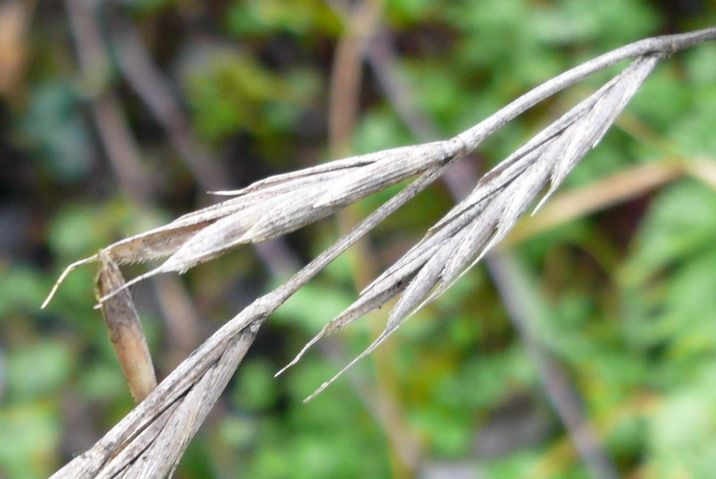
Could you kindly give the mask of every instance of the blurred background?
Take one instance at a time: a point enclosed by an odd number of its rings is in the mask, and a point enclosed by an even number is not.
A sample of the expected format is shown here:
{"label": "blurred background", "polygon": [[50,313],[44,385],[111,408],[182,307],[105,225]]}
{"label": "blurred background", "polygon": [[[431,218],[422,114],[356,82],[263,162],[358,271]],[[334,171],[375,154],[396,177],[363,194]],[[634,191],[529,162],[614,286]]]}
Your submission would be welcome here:
{"label": "blurred background", "polygon": [[[703,478],[716,476],[716,46],[708,43],[662,61],[602,143],[574,171],[544,211],[520,223],[499,253],[469,273],[438,301],[419,313],[374,355],[308,405],[300,401],[363,348],[381,328],[388,312],[378,311],[322,345],[279,379],[271,377],[329,320],[356,297],[356,292],[410,247],[491,166],[619,70],[615,67],[558,95],[503,128],[477,152],[385,222],[293,297],[269,320],[183,460],[175,477],[328,478],[398,477],[445,478],[564,477]],[[206,191],[241,187],[268,175],[313,165],[333,158],[455,135],[541,82],[600,53],[643,37],[707,27],[716,23],[714,1],[576,0],[496,0],[441,2],[422,0],[239,0],[196,2],[181,0],[3,0],[0,13],[0,479],[44,477],[87,448],[132,408],[132,401],[94,302],[92,265],[72,273],[46,311],[38,307],[63,267],[103,246],[215,201]],[[393,188],[280,240],[239,250],[180,276],[165,275],[133,289],[160,379],[245,304],[280,283],[397,190]],[[128,278],[147,269],[126,267]]]}

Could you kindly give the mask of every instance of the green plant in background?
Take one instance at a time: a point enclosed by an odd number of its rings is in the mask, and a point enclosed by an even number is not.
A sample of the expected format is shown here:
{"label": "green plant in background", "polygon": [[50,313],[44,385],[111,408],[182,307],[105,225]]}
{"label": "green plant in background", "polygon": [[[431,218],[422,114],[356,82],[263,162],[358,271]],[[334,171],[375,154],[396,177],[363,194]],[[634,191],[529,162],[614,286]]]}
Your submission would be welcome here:
{"label": "green plant in background", "polygon": [[[638,165],[684,164],[673,184],[653,194],[643,189],[625,208],[614,208],[558,228],[524,243],[518,250],[524,273],[540,305],[535,321],[541,341],[566,369],[584,401],[586,413],[620,471],[654,477],[708,477],[716,467],[709,463],[713,443],[710,318],[714,318],[709,222],[713,201],[708,164],[711,158],[714,49],[707,45],[682,54],[658,67],[636,96],[623,120],[567,179],[567,188],[584,189],[601,177],[627,171]],[[108,193],[114,180],[94,153],[64,180],[52,175],[51,162],[64,167],[59,150],[30,150],[20,113],[13,115],[8,143],[30,159],[38,180],[19,180],[40,203],[23,214],[48,228],[25,230],[26,245],[3,248],[1,264],[4,285],[0,299],[5,375],[0,432],[29,438],[0,448],[0,470],[6,477],[42,477],[85,448],[125,414],[131,404],[97,315],[91,311],[91,276],[82,269],[70,278],[49,313],[35,309],[51,280],[41,266],[50,252],[55,268],[141,228],[134,224],[126,200]],[[475,270],[404,329],[393,358],[397,383],[394,392],[413,437],[418,438],[425,473],[434,465],[466,468],[489,477],[578,477],[587,474],[555,415],[545,403],[534,367],[510,325],[484,271]],[[299,402],[374,334],[368,325],[359,325],[338,350],[311,354],[281,381],[267,380],[328,317],[346,307],[354,296],[347,263],[340,261],[285,305],[261,333],[221,404],[221,420],[208,422],[186,454],[177,477],[318,477],[385,477],[391,473],[390,439],[350,378],[305,407]],[[396,67],[409,84],[415,102],[434,119],[443,135],[459,131],[539,82],[582,60],[633,39],[662,32],[668,15],[647,2],[605,2],[596,8],[588,2],[494,2],[479,9],[468,3],[437,9],[432,2],[389,2],[386,6],[386,27],[400,55]],[[341,31],[340,24],[321,2],[305,2],[300,14],[275,13],[287,7],[236,1],[202,13],[220,31],[214,36],[236,42],[242,52],[213,69],[205,62],[184,62],[180,79],[194,126],[218,152],[229,146],[231,171],[240,171],[238,184],[272,173],[315,164],[323,141],[314,132],[294,133],[310,120],[320,126],[325,80],[327,48]],[[189,273],[187,282],[204,322],[202,337],[268,285],[255,262],[243,252]],[[372,241],[381,270],[400,256],[451,204],[440,187],[416,198],[418,216],[405,209],[375,231]],[[162,218],[192,209],[191,180],[171,159],[132,95],[124,95],[130,122],[145,147],[147,163],[158,162],[176,183],[160,194]],[[415,142],[391,107],[369,83],[352,142],[360,153]],[[486,164],[502,158],[545,122],[572,106],[606,78],[588,88],[568,92],[506,128],[480,149]],[[169,72],[177,54],[150,33],[170,17],[190,30],[206,19],[182,5],[164,4],[135,12],[153,52]],[[504,424],[505,414],[535,428],[536,436],[493,457],[481,441],[492,424]],[[136,290],[158,364],[172,344],[146,289]],[[301,257],[314,257],[335,235],[328,225],[317,225],[290,238]],[[286,96],[250,95],[231,80],[236,64],[246,66]],[[31,85],[68,74],[67,57],[45,54],[28,73]],[[19,365],[53,363],[39,390]],[[379,192],[361,205],[371,211],[389,195]],[[707,25],[708,15],[695,26],[682,19],[678,30]],[[492,40],[506,31],[517,32],[499,46]],[[86,430],[75,443],[67,439],[68,430]],[[85,124],[78,134],[93,140],[93,130]],[[27,193],[10,188],[7,201]],[[358,382],[366,381],[364,367],[354,373]],[[49,27],[36,42],[57,34]],[[83,185],[93,172],[95,189]],[[286,76],[286,65],[303,77]],[[77,207],[91,198],[97,207]],[[182,36],[165,27],[166,38]],[[291,53],[279,63],[281,49]]]}

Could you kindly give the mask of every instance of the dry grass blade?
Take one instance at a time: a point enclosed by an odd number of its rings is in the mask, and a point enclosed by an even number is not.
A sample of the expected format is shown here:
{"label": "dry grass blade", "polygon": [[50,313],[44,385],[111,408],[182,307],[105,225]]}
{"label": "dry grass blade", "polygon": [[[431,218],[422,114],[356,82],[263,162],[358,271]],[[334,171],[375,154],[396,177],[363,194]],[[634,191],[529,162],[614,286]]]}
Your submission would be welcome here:
{"label": "dry grass blade", "polygon": [[[627,58],[638,58],[653,54],[663,55],[712,39],[716,34],[714,28],[684,34],[646,39],[610,52],[563,73],[534,89],[479,123],[450,140],[396,148],[334,161],[323,165],[269,178],[241,190],[219,193],[237,196],[223,203],[184,216],[166,226],[120,241],[105,249],[117,264],[140,262],[169,256],[167,263],[128,283],[127,286],[156,274],[173,271],[181,272],[199,263],[207,261],[240,244],[261,241],[287,233],[326,216],[358,199],[423,171],[452,157],[456,151],[472,151],[485,139],[515,117],[551,95],[593,73]],[[193,239],[197,231],[223,218],[253,206],[252,214],[259,219],[247,232],[233,224],[224,232],[226,244],[218,245],[204,237],[198,238],[179,254],[179,249]],[[313,196],[317,189],[310,186],[324,186],[328,178],[341,182],[341,188],[326,187],[319,196]],[[263,215],[259,215],[262,203],[269,203],[277,197],[282,197],[281,207],[265,210]],[[506,162],[501,166],[506,172],[519,173],[517,166]],[[47,304],[59,285],[59,279],[42,306]],[[283,206],[301,204],[298,213]],[[97,260],[94,255],[82,262]],[[67,269],[60,278],[66,277]]]}
{"label": "dry grass blade", "polygon": [[[219,213],[213,212],[204,216],[193,213],[191,218],[180,218],[171,223],[122,240],[106,247],[102,251],[117,264],[141,263],[170,255],[182,244],[199,230],[215,221]],[[98,261],[100,255],[94,255],[70,264],[58,278],[41,307],[44,309],[49,303],[68,274],[80,266]]]}
{"label": "dry grass blade", "polygon": [[[168,258],[160,266],[128,282],[121,288],[107,292],[100,299],[100,303],[123,289],[154,275],[169,272],[182,273],[196,265],[210,260],[239,245],[263,241],[278,237],[330,215],[339,209],[361,198],[420,173],[451,158],[455,153],[454,143],[444,141],[391,149],[332,161],[325,164],[260,180],[240,190],[214,192],[232,198],[184,215],[165,225],[122,240],[103,248],[103,252],[117,264],[141,263],[162,258]],[[69,265],[56,282],[42,306],[46,307],[67,275],[79,266],[97,261],[98,256],[94,255]]]}
{"label": "dry grass blade", "polygon": [[[461,247],[463,257],[451,267],[457,276],[463,270],[466,259],[484,253],[484,246],[509,228],[512,221],[501,218],[516,218],[537,193],[525,196],[517,187],[533,191],[550,180],[554,185],[584,153],[580,142],[592,147],[613,119],[607,112],[607,105],[615,110],[623,107],[656,61],[650,55],[665,55],[716,38],[716,28],[683,34],[646,39],[612,51],[565,72],[535,88],[468,130],[447,141],[394,149],[332,163],[256,183],[222,204],[182,217],[172,226],[178,228],[197,226],[180,244],[171,243],[169,257],[201,230],[236,212],[281,195],[288,199],[305,185],[338,171],[355,178],[356,182],[345,180],[346,193],[321,189],[322,198],[305,192],[298,194],[311,208],[335,207],[390,183],[361,176],[364,167],[374,172],[395,172],[389,181],[422,172],[419,176],[278,288],[253,302],[216,332],[182,363],[139,404],[89,450],[77,457],[52,476],[59,478],[122,477],[162,477],[171,474],[189,441],[216,400],[252,342],[259,327],[270,314],[327,265],[369,231],[442,175],[452,165],[502,126],[534,105],[591,74],[625,59],[643,59],[627,70],[628,78],[610,83],[614,86],[600,90],[604,95],[615,95],[605,103],[594,96],[563,117],[536,137],[542,139],[510,158],[477,185],[484,189],[456,207],[449,218],[431,230],[421,242],[366,289],[358,300],[333,327],[340,328],[370,309],[378,306],[405,289],[407,298],[391,316],[384,332],[355,362],[377,347],[404,319],[402,311],[409,313],[420,307],[415,301],[426,301],[423,296],[449,283],[445,267],[452,261],[442,250],[449,244],[455,252]],[[546,167],[532,168],[557,140],[567,137],[581,140],[562,144],[572,159],[557,166],[547,160]],[[296,224],[264,219],[265,231],[280,231]],[[586,125],[580,130],[574,127],[589,111],[597,125]],[[411,164],[391,169],[390,161],[400,162],[404,158]],[[373,182],[366,188],[357,179]],[[485,231],[490,232],[483,240],[477,233]],[[157,230],[160,238],[166,232],[161,228]],[[125,246],[135,240],[129,237]]]}
{"label": "dry grass blade", "polygon": [[[133,262],[144,261],[160,256],[156,247],[146,250],[148,237],[157,242],[157,238],[172,238],[172,243],[160,251],[167,259],[160,266],[128,282],[124,288],[157,274],[172,272],[182,273],[199,264],[210,260],[240,245],[268,240],[278,237],[328,216],[359,199],[420,173],[451,158],[455,152],[453,144],[446,142],[434,142],[408,147],[402,147],[340,160],[296,172],[276,176],[255,183],[241,190],[218,192],[235,197],[223,202],[184,216],[164,227],[118,242],[104,250],[118,262],[127,262],[128,254],[121,254],[131,249]],[[115,290],[100,298],[100,303],[110,298],[120,290]]]}
{"label": "dry grass blade", "polygon": [[[230,375],[236,368],[236,362],[227,361],[220,364],[216,362],[222,357],[236,357],[238,362],[249,346],[262,322],[272,312],[315,275],[369,231],[442,175],[461,156],[457,153],[445,164],[428,170],[377,209],[280,287],[255,301],[228,322],[208,339],[153,390],[151,394],[89,450],[78,456],[54,474],[53,478],[78,478],[111,477],[121,473],[123,477],[137,477],[124,473],[130,470],[138,475],[144,470],[142,465],[146,456],[141,456],[149,447],[156,443],[158,448],[164,448],[166,442],[172,442],[172,437],[166,434],[160,436],[156,431],[164,431],[170,416],[166,414],[167,409],[176,408],[188,397],[187,391],[191,390],[213,368],[225,375]],[[157,464],[174,467],[183,451],[182,447],[173,447],[163,459],[157,455],[153,456]],[[222,382],[206,384],[212,396],[206,395],[201,405],[203,411],[209,409],[223,389]],[[204,417],[191,415],[194,426],[184,429],[182,434],[189,436],[202,421]],[[242,347],[232,355],[226,356],[226,352],[236,348],[238,343]]]}
{"label": "dry grass blade", "polygon": [[[258,330],[258,324],[254,323],[243,331],[240,337],[230,344],[218,360],[189,391],[181,400],[181,402],[149,446],[130,462],[127,468],[123,470],[121,477],[132,478],[141,477],[154,478],[171,476],[177,465],[182,454],[232,376],[234,371],[248,350]],[[107,470],[100,477],[112,477]]]}
{"label": "dry grass blade", "polygon": [[[136,309],[129,291],[124,291],[102,305],[102,312],[114,350],[117,356],[135,402],[140,402],[156,387],[156,377],[151,357]],[[100,259],[101,265],[97,278],[96,285],[98,298],[104,295],[109,291],[122,287],[124,283],[123,277],[118,267],[107,254],[100,252]]]}
{"label": "dry grass blade", "polygon": [[549,188],[537,207],[556,190],[573,166],[592,148],[598,143],[658,61],[657,56],[648,56],[636,60],[622,72],[597,91],[550,125],[481,179],[471,194],[448,213],[445,218],[429,231],[428,235],[393,266],[366,288],[354,304],[328,324],[299,354],[288,366],[295,364],[310,346],[323,336],[339,329],[402,292],[399,300],[390,313],[384,330],[369,347],[332,378],[321,385],[307,400],[313,398],[327,387],[345,371],[376,348],[412,314],[440,295],[505,237],[517,220],[548,183]]}

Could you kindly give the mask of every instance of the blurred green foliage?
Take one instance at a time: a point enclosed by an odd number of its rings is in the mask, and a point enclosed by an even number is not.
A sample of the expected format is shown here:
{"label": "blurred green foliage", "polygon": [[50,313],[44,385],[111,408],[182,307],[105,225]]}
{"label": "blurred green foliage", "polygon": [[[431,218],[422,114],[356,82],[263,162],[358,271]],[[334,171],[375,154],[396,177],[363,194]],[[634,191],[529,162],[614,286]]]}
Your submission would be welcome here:
{"label": "blurred green foliage", "polygon": [[297,69],[279,74],[266,70],[252,58],[232,50],[211,50],[202,65],[194,65],[186,81],[186,90],[194,116],[197,132],[211,141],[219,141],[241,129],[259,137],[273,135],[293,129],[304,104],[309,104],[315,96],[317,80],[315,72]]}
{"label": "blurred green foliage", "polygon": [[[355,298],[352,270],[356,265],[378,272],[409,247],[452,204],[444,186],[435,186],[401,210],[369,236],[369,257],[339,260],[287,302],[265,326],[225,394],[183,459],[176,477],[326,478],[389,477],[400,472],[399,446],[414,443],[423,465],[463,466],[481,477],[588,477],[586,469],[548,400],[533,360],[514,329],[487,272],[479,266],[441,299],[420,313],[377,354],[308,405],[300,402],[372,339],[387,314],[383,310],[324,343],[279,379],[271,377],[332,317]],[[641,163],[688,164],[691,172],[667,185],[529,239],[514,250],[524,297],[532,306],[530,328],[537,340],[565,369],[606,452],[626,478],[713,477],[716,473],[716,197],[713,178],[716,134],[716,45],[704,45],[662,61],[627,110],[629,122],[619,123],[569,177],[566,188],[580,188]],[[141,146],[141,161],[156,186],[150,206],[123,192],[87,107],[98,92],[87,92],[76,69],[75,47],[64,7],[34,8],[18,0],[29,19],[14,45],[0,42],[0,53],[20,51],[27,57],[14,84],[3,84],[0,196],[0,478],[42,478],[85,449],[131,408],[131,400],[94,303],[92,268],[71,274],[47,312],[37,309],[44,294],[64,266],[123,236],[141,231],[207,202],[205,196],[116,64],[104,87],[118,94],[125,119]],[[333,54],[344,27],[330,6],[322,1],[236,0],[212,2],[137,0],[101,9],[100,30],[119,15],[139,27],[145,46],[185,108],[191,128],[236,188],[273,173],[315,164],[327,158],[326,113]],[[388,0],[383,7],[382,26],[397,55],[395,71],[405,83],[406,96],[447,136],[467,128],[533,86],[590,57],[644,36],[714,25],[716,13],[711,2],[504,0],[447,2]],[[198,342],[257,295],[284,279],[270,276],[248,248],[188,273],[183,281],[200,319]],[[362,153],[416,141],[380,88],[371,68],[364,68],[359,116],[351,140],[352,151]],[[478,169],[485,170],[608,77],[598,74],[507,125],[481,148]],[[163,377],[176,363],[177,346],[151,284],[134,289],[157,367]],[[334,223],[327,220],[288,237],[287,245],[302,263],[315,256],[337,236]],[[387,396],[404,428],[400,437],[389,431],[375,406]],[[361,201],[357,210],[368,213],[397,189]]]}

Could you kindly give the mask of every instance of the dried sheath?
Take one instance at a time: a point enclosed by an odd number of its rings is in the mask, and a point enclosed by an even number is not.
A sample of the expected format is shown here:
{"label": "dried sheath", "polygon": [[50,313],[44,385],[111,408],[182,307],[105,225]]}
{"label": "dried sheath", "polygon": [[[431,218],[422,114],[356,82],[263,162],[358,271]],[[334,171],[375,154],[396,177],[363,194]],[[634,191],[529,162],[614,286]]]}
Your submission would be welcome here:
{"label": "dried sheath", "polygon": [[[104,320],[108,329],[110,339],[117,356],[135,402],[139,403],[156,387],[156,378],[152,361],[138,315],[129,291],[125,289],[111,298],[102,303],[101,309]],[[100,252],[99,257],[101,265],[96,281],[97,297],[101,297],[125,284],[124,279],[117,265],[107,254]]]}

